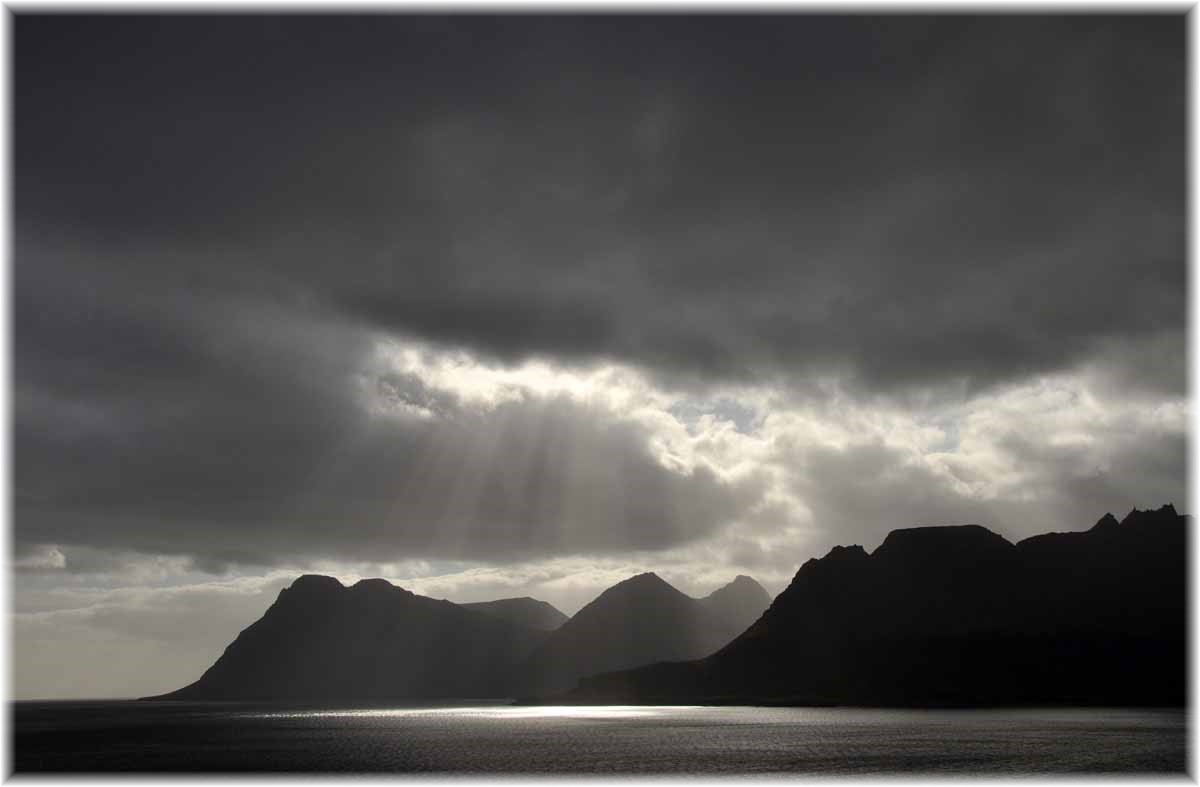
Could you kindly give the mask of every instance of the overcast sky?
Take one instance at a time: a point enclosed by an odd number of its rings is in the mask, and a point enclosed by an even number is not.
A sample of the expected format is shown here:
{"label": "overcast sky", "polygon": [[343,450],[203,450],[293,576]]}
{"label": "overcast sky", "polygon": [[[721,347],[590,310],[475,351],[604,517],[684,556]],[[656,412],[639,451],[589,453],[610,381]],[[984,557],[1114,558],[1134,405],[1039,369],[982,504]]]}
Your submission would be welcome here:
{"label": "overcast sky", "polygon": [[13,21],[13,392],[14,694],[19,697],[127,696],[168,691],[193,680],[298,572],[385,577],[414,591],[461,601],[533,594],[571,613],[610,583],[652,569],[687,593],[704,594],[744,572],[778,593],[802,562],[842,543],[874,548],[892,528],[978,522],[1012,540],[1051,530],[1085,530],[1104,514],[1172,502],[1186,510],[1185,24],[1183,16],[642,17],[84,17],[17,15]]}

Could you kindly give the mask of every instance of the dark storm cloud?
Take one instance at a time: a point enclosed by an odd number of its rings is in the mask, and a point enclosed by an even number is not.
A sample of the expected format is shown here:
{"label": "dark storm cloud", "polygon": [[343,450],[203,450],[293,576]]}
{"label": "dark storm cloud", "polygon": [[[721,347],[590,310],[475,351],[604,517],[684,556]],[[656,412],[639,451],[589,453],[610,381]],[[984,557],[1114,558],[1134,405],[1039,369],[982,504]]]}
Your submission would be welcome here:
{"label": "dark storm cloud", "polygon": [[[1184,318],[1183,131],[1184,34],[1182,17],[778,17],[772,18],[78,17],[19,15],[14,22],[14,535],[30,570],[70,570],[72,551],[46,545],[187,554],[204,566],[301,558],[377,559],[418,555],[492,559],[666,548],[713,534],[755,506],[762,482],[726,483],[702,467],[684,476],[661,467],[642,428],[575,401],[526,397],[480,414],[423,380],[373,361],[377,336],[414,336],[508,361],[538,355],[567,361],[618,360],[681,380],[793,383],[838,374],[866,396],[957,383],[977,388],[1083,364],[1101,368],[1113,387],[1181,393]],[[806,476],[815,511],[843,523],[847,510],[888,523],[886,499],[908,500],[915,520],[979,518],[921,477],[866,496],[845,481],[871,457],[827,457]],[[399,412],[372,416],[363,401]]]}
{"label": "dark storm cloud", "polygon": [[[19,358],[15,399],[15,532],[17,545],[62,544],[191,555],[203,566],[228,561],[266,563],[309,558],[377,559],[413,555],[512,560],[546,555],[665,548],[707,535],[751,506],[762,491],[759,483],[727,484],[702,466],[687,475],[668,471],[651,455],[643,429],[568,399],[527,397],[481,411],[461,406],[454,396],[375,360],[370,338],[303,307],[284,309],[262,301],[210,303],[202,294],[149,279],[122,301],[101,299],[76,283],[78,268],[96,257],[26,250],[18,273],[17,330],[30,345]],[[54,553],[25,548],[30,569],[54,569]],[[433,415],[425,419],[404,411],[404,405]]]}
{"label": "dark storm cloud", "polygon": [[[463,18],[438,17],[81,19],[22,16],[15,24],[16,233],[19,238],[72,237],[95,248],[120,248],[131,239],[181,251],[169,264],[174,274],[243,296],[249,291],[277,292],[367,326],[417,334],[511,359],[542,353],[568,358],[617,358],[700,379],[793,379],[833,372],[882,391],[959,380],[976,387],[1098,359],[1111,367],[1147,357],[1139,348],[1179,345],[1184,323],[1183,17],[1091,17]],[[154,259],[105,257],[80,275],[97,300],[123,297]],[[1170,353],[1137,382],[1181,391],[1183,358]],[[18,332],[18,362],[34,349]]]}

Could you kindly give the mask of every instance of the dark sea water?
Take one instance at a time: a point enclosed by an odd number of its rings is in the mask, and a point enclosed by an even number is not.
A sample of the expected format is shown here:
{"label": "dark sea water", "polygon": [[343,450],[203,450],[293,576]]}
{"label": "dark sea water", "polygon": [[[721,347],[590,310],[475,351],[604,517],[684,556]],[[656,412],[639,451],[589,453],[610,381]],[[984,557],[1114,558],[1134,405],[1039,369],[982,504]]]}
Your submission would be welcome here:
{"label": "dark sea water", "polygon": [[491,773],[560,774],[689,773],[712,774],[786,773],[824,775],[935,773],[977,775],[1075,773],[1182,773],[1186,770],[1187,718],[1184,710],[1130,709],[908,710],[827,708],[691,707],[515,707],[489,705],[356,709],[224,703],[20,702],[13,704],[14,764],[17,771],[223,771]]}

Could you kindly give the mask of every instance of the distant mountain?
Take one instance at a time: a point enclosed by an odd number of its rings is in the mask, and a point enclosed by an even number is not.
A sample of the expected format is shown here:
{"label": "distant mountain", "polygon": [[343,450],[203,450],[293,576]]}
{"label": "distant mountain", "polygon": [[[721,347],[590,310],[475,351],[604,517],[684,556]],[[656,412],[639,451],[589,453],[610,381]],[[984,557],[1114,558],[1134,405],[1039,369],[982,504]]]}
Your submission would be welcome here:
{"label": "distant mountain", "polygon": [[542,631],[553,631],[568,620],[568,616],[553,606],[546,602],[528,597],[509,598],[483,602],[464,603],[459,606]]}
{"label": "distant mountain", "polygon": [[644,573],[623,581],[604,591],[548,637],[518,670],[517,693],[524,696],[542,695],[565,691],[586,675],[658,662],[693,659],[713,652],[745,630],[771,602],[768,593],[750,577],[741,576],[702,600],[687,596],[653,573]]}
{"label": "distant mountain", "polygon": [[446,601],[419,596],[381,579],[363,580],[348,588],[330,576],[304,575],[283,591],[262,618],[240,633],[220,657],[194,684],[155,699],[198,700],[386,700],[390,699],[504,697],[513,671],[547,635],[543,630],[513,622],[494,609],[480,612]]}
{"label": "distant mountain", "polygon": [[578,702],[755,702],[801,704],[916,705],[1032,704],[1037,703],[1182,705],[1186,702],[1187,520],[1168,505],[1154,511],[1133,511],[1120,522],[1108,514],[1089,531],[1040,535],[1014,544],[977,525],[894,530],[871,555],[858,546],[836,547],[824,557],[807,561],[757,622],[718,653],[684,664],[662,664],[588,678],[566,700]]}
{"label": "distant mountain", "polygon": [[726,621],[729,627],[742,631],[755,620],[770,606],[772,599],[765,589],[751,577],[739,574],[733,581],[699,600],[702,606],[712,615],[718,619]]}

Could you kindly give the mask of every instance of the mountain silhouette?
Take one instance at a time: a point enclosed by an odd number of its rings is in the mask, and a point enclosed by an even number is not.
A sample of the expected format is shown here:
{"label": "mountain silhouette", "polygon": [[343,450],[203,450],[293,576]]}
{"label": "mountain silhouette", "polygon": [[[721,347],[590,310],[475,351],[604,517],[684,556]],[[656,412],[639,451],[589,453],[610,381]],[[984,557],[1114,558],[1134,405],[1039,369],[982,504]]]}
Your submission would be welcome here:
{"label": "mountain silhouette", "polygon": [[702,606],[712,615],[719,619],[727,622],[730,627],[742,631],[769,607],[772,599],[765,589],[751,577],[744,575],[737,575],[733,581],[699,600]]}
{"label": "mountain silhouette", "polygon": [[764,589],[744,575],[703,599],[692,599],[652,574],[639,575],[608,589],[571,620],[547,603],[529,597],[462,604],[420,596],[381,579],[362,580],[349,587],[329,576],[303,575],[286,588],[260,619],[244,630],[197,681],[174,692],[149,699],[194,700],[232,700],[381,701],[405,699],[510,697],[517,693],[567,690],[583,675],[670,659],[691,659],[711,652],[741,632],[771,602]]}
{"label": "mountain silhouette", "polygon": [[756,619],[770,603],[770,597],[759,584],[744,575],[701,600],[687,596],[653,573],[644,573],[620,582],[602,593],[548,637],[519,669],[516,684],[517,693],[523,696],[552,694],[570,689],[582,676],[662,661],[681,661],[708,655],[730,641]]}
{"label": "mountain silhouette", "polygon": [[1133,511],[1119,522],[1109,513],[1088,531],[1039,535],[1014,544],[978,525],[925,527],[893,531],[871,555],[859,546],[835,547],[825,557],[804,562],[789,586],[754,624],[721,650],[705,658],[679,664],[661,664],[585,678],[565,699],[572,702],[738,702],[791,704],[936,705],[1060,704],[1183,705],[1186,701],[1187,519],[1169,505],[1153,511]]}
{"label": "mountain silhouette", "polygon": [[553,631],[568,620],[568,616],[547,602],[527,597],[520,597],[481,602],[462,603],[459,606],[541,631]]}
{"label": "mountain silhouette", "polygon": [[192,700],[372,700],[506,696],[512,671],[547,635],[544,630],[514,622],[494,609],[478,611],[449,602],[417,595],[381,579],[363,580],[347,588],[330,576],[304,575],[287,587],[261,618],[239,634],[219,658],[195,683],[155,699]]}

